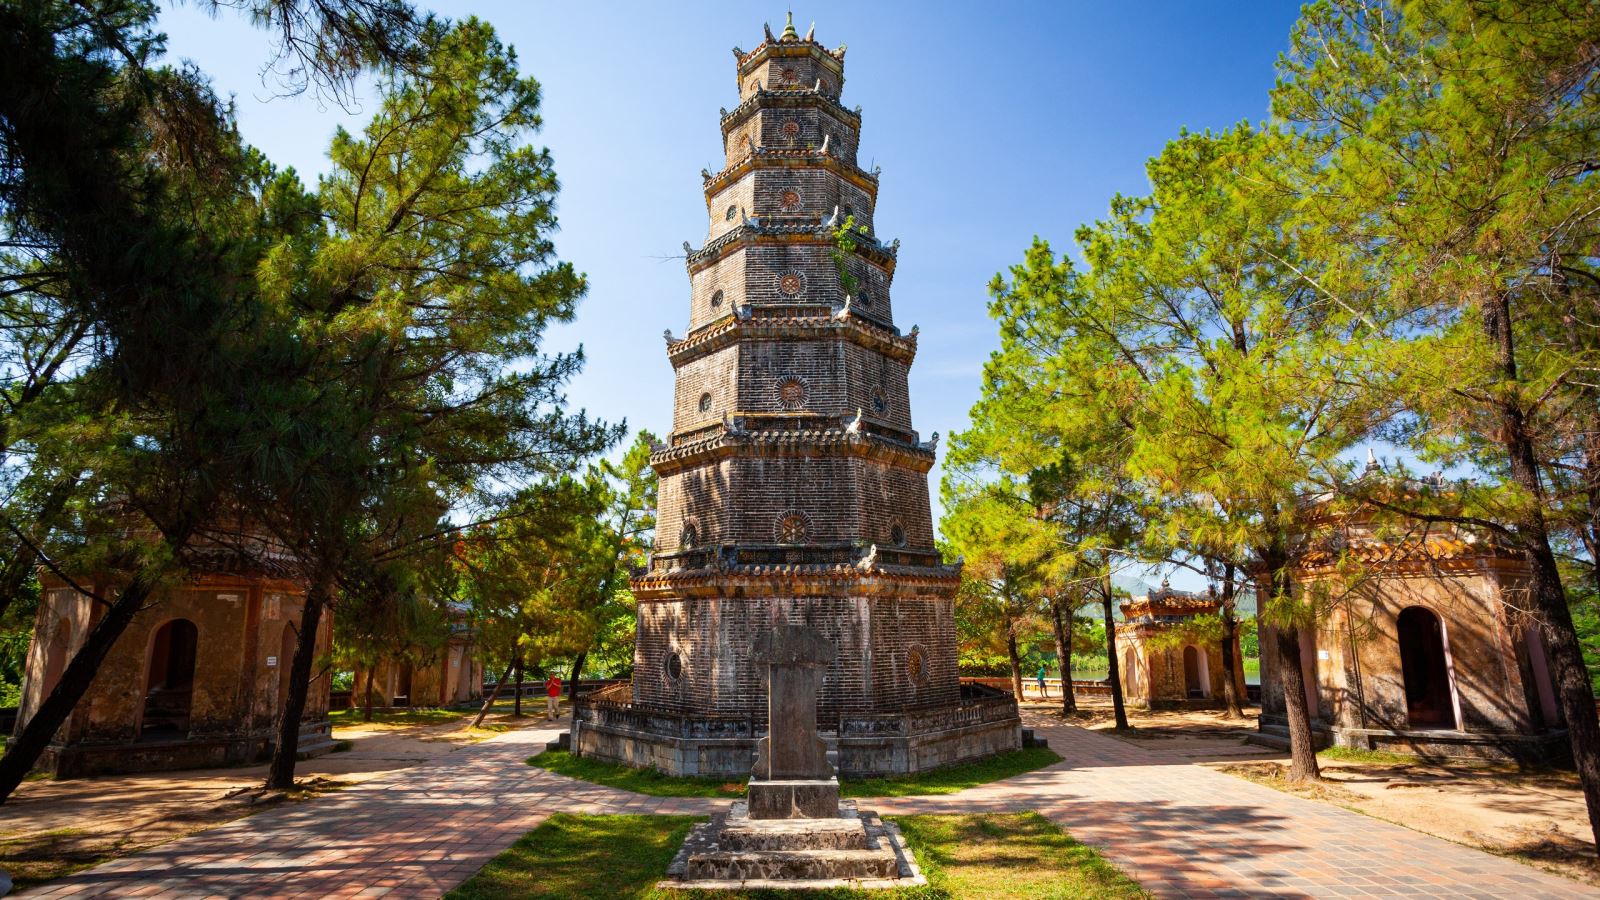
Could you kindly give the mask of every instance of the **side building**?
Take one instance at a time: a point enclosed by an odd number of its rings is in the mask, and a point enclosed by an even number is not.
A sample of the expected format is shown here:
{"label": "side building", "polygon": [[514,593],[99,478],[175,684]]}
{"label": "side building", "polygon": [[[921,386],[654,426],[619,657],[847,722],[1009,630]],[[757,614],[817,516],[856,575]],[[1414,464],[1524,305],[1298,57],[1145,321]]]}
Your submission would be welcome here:
{"label": "side building", "polygon": [[[1198,640],[1191,636],[1176,638],[1200,615],[1215,615],[1221,608],[1221,599],[1212,593],[1197,594],[1174,590],[1164,582],[1160,589],[1120,604],[1123,621],[1116,626],[1123,695],[1127,705],[1148,708],[1221,706],[1227,681],[1220,643],[1213,640]],[[1237,632],[1233,641],[1236,695],[1243,704],[1247,693]]]}
{"label": "side building", "polygon": [[[1294,560],[1291,575],[1297,596],[1314,601],[1322,611],[1316,628],[1301,630],[1300,649],[1308,708],[1317,745],[1533,762],[1555,759],[1566,753],[1566,733],[1542,636],[1524,614],[1530,567],[1517,551],[1490,537],[1455,525],[1382,525],[1366,514],[1337,513],[1326,503],[1307,507],[1307,541]],[[1263,688],[1260,724],[1263,741],[1286,745],[1287,731],[1280,658],[1271,626],[1263,620],[1260,644]],[[1405,484],[1407,490],[1449,490],[1440,480]]]}
{"label": "side building", "polygon": [[[38,766],[58,777],[221,766],[256,761],[270,753],[286,692],[305,592],[289,559],[258,544],[249,552],[215,546],[195,552],[186,581],[161,588],[112,647],[86,693],[54,737]],[[22,729],[54,686],[100,616],[100,606],[90,597],[50,574],[41,575],[42,594],[26,665],[17,728]],[[327,716],[331,680],[325,675],[313,681],[302,721],[299,749],[311,756],[333,749]],[[86,576],[78,585],[99,594],[115,591],[115,582]],[[319,656],[331,647],[331,617],[324,614],[318,637]]]}
{"label": "side building", "polygon": [[702,173],[709,228],[704,246],[686,249],[690,285],[689,330],[682,338],[665,335],[676,382],[673,431],[651,458],[660,481],[656,552],[630,585],[639,607],[633,682],[588,697],[576,707],[571,743],[578,754],[681,774],[741,777],[749,773],[756,741],[765,731],[766,700],[759,669],[750,659],[752,640],[777,623],[803,624],[821,630],[837,649],[818,697],[819,724],[847,777],[921,771],[1018,747],[1023,737],[1015,701],[1009,695],[959,682],[953,600],[961,575],[935,549],[927,480],[937,446],[913,429],[908,384],[918,333],[898,328],[891,291],[899,244],[880,241],[874,225],[879,175],[858,165],[861,112],[842,105],[845,53],[798,34],[791,25],[748,52],[734,50],[738,104],[720,117],[725,168]]}

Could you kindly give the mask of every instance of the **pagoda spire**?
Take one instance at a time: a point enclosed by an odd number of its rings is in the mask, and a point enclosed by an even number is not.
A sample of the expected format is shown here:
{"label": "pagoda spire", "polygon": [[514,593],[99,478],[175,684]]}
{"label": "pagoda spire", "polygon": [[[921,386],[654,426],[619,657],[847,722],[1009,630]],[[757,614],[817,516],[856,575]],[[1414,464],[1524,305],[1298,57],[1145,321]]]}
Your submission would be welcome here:
{"label": "pagoda spire", "polygon": [[792,9],[787,13],[787,19],[786,24],[781,36],[781,40],[786,41],[795,41],[799,40],[799,36],[793,22]]}

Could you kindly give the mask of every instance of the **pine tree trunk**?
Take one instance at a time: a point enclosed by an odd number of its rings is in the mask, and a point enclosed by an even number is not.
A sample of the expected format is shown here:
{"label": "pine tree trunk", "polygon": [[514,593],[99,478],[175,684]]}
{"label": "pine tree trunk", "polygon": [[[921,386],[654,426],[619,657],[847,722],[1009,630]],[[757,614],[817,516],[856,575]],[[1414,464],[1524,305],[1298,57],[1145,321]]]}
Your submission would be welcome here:
{"label": "pine tree trunk", "polygon": [[520,718],[522,716],[523,686],[524,673],[522,660],[518,656],[515,666],[515,685],[516,689],[514,701],[514,717]]}
{"label": "pine tree trunk", "polygon": [[1102,576],[1102,600],[1108,660],[1108,678],[1114,712],[1115,726],[1116,730],[1128,730],[1128,724],[1120,675],[1116,643],[1112,585],[1109,571]]}
{"label": "pine tree trunk", "polygon": [[575,702],[578,695],[578,684],[587,655],[586,650],[577,654],[572,665],[568,682],[568,693],[570,702]]}
{"label": "pine tree trunk", "polygon": [[375,668],[367,670],[367,679],[365,695],[365,705],[363,721],[370,723],[373,715],[374,697]]}
{"label": "pine tree trunk", "polygon": [[1298,628],[1274,628],[1290,741],[1291,763],[1288,777],[1290,781],[1317,780],[1320,776],[1313,743]]}
{"label": "pine tree trunk", "polygon": [[288,691],[265,786],[269,789],[287,790],[293,787],[301,724],[307,703],[321,617],[332,587],[332,574],[319,573],[307,593],[302,613],[290,675]]}
{"label": "pine tree trunk", "polygon": [[488,698],[481,708],[472,725],[473,729],[479,727],[497,699],[502,687],[510,677],[515,662],[509,663],[505,671],[496,682]]}
{"label": "pine tree trunk", "polygon": [[1221,612],[1223,631],[1221,651],[1225,681],[1223,696],[1225,705],[1225,716],[1230,719],[1243,719],[1242,703],[1239,694],[1239,669],[1242,664],[1237,649],[1238,625],[1236,615],[1236,593],[1234,577],[1235,571],[1233,565],[1225,565]]}
{"label": "pine tree trunk", "polygon": [[1013,625],[1008,615],[1006,623],[1007,632],[1006,641],[1014,694],[1019,704],[1023,699],[1022,675],[1019,655]]}
{"label": "pine tree trunk", "polygon": [[[1072,633],[1072,609],[1058,597],[1052,599],[1052,619],[1058,654],[1063,692],[1062,705],[1062,715],[1069,715],[1076,712],[1076,706],[1072,683],[1071,637]],[[1063,614],[1064,610],[1067,622],[1063,623]]]}
{"label": "pine tree trunk", "polygon": [[[1529,591],[1541,624],[1555,675],[1557,693],[1567,725],[1573,761],[1583,787],[1592,834],[1600,851],[1600,721],[1597,717],[1594,694],[1551,545],[1535,448],[1524,412],[1511,392],[1501,393],[1499,440],[1506,451],[1511,479],[1536,501],[1511,523],[1531,568]],[[1500,292],[1484,304],[1483,326],[1496,354],[1497,366],[1508,385],[1518,381],[1509,295]]]}
{"label": "pine tree trunk", "polygon": [[158,581],[158,573],[142,568],[137,570],[88,635],[84,643],[63,671],[59,681],[20,731],[7,745],[5,754],[0,759],[0,804],[9,797],[37,762],[54,736],[90,687],[104,659],[149,597]]}

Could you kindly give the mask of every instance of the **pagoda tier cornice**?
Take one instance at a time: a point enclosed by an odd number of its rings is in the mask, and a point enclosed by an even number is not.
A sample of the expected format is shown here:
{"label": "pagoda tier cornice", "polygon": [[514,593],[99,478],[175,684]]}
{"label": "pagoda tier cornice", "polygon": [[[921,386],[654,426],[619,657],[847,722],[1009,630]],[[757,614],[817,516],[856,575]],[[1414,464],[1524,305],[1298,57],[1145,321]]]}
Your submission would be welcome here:
{"label": "pagoda tier cornice", "polygon": [[[817,244],[828,250],[833,249],[834,239],[830,224],[814,224],[809,221],[786,221],[770,223],[752,216],[699,248],[686,253],[686,268],[692,275],[743,247],[760,244],[805,243]],[[899,246],[898,239],[885,246],[874,237],[859,235],[855,237],[856,246],[855,253],[877,264],[889,273],[893,273]]]}
{"label": "pagoda tier cornice", "polygon": [[792,169],[809,168],[821,168],[832,172],[845,181],[864,191],[875,200],[879,184],[878,177],[821,149],[798,148],[787,149],[755,147],[754,152],[716,173],[704,172],[703,178],[707,204],[709,212],[712,197],[755,169],[782,168]]}
{"label": "pagoda tier cornice", "polygon": [[771,108],[790,109],[820,105],[848,123],[852,128],[859,131],[862,115],[860,109],[850,109],[845,107],[834,98],[812,86],[808,87],[797,86],[793,88],[762,88],[753,93],[732,110],[723,110],[720,120],[721,129],[724,136],[741,124],[757,109]]}
{"label": "pagoda tier cornice", "polygon": [[[960,582],[962,564],[943,565],[935,553],[908,553],[875,547],[866,548],[754,547],[730,546],[701,548],[653,557],[648,571],[629,579],[634,597],[642,602],[690,597],[711,598],[818,597],[868,596],[889,599],[907,599],[954,592]],[[913,557],[928,564],[898,564],[884,560],[898,556]],[[792,557],[806,562],[741,562],[750,558],[781,560]],[[843,561],[808,561],[817,558],[836,557]]]}
{"label": "pagoda tier cornice", "polygon": [[844,339],[909,366],[914,360],[917,347],[917,334],[904,335],[876,321],[847,309],[819,304],[751,304],[702,326],[668,347],[669,360],[675,368],[743,341],[799,339],[808,340]]}
{"label": "pagoda tier cornice", "polygon": [[[926,474],[936,460],[933,445],[917,442],[915,432],[904,432],[885,423],[866,419],[861,414],[845,417],[813,415],[802,417],[791,414],[780,416],[734,413],[719,422],[674,435],[672,445],[654,450],[649,462],[658,475],[663,476],[729,458],[850,456],[883,462]],[[800,427],[764,428],[773,419],[798,422]],[[841,424],[839,419],[850,419],[849,424]]]}

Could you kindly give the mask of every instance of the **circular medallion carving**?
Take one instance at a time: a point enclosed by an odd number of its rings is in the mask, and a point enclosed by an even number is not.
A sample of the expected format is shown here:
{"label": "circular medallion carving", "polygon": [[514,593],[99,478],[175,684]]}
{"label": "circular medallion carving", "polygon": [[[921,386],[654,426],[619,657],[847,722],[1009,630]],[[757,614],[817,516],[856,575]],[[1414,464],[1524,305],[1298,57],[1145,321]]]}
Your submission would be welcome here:
{"label": "circular medallion carving", "polygon": [[712,402],[712,397],[708,392],[702,394],[698,402],[698,408],[701,413],[706,413],[711,410]]}
{"label": "circular medallion carving", "polygon": [[787,84],[792,84],[797,82],[798,78],[798,74],[796,70],[792,68],[784,68],[781,73],[781,80]]}
{"label": "circular medallion carving", "polygon": [[789,210],[793,210],[799,207],[801,202],[800,194],[796,191],[792,190],[785,190],[781,197],[781,204],[784,209]]}
{"label": "circular medallion carving", "polygon": [[681,549],[691,549],[698,545],[698,531],[693,523],[689,523],[684,525],[680,533],[680,539],[679,544]]}
{"label": "circular medallion carving", "polygon": [[787,376],[780,379],[777,385],[778,399],[780,406],[787,410],[800,409],[806,405],[808,398],[808,390],[806,382],[801,378],[793,376]]}
{"label": "circular medallion carving", "polygon": [[801,293],[805,287],[805,278],[800,272],[790,272],[782,275],[778,281],[779,290],[786,296],[795,296]]}
{"label": "circular medallion carving", "polygon": [[717,290],[712,296],[710,300],[710,304],[713,309],[719,308],[723,302],[724,294],[723,290]]}
{"label": "circular medallion carving", "polygon": [[789,511],[778,518],[775,524],[775,538],[778,543],[787,544],[801,544],[807,542],[809,535],[809,520],[803,512],[795,511]]}
{"label": "circular medallion carving", "polygon": [[737,205],[729,205],[725,212],[725,220],[730,221],[734,220],[738,213]]}
{"label": "circular medallion carving", "polygon": [[887,408],[887,402],[883,391],[880,389],[873,392],[871,400],[872,407],[876,413],[881,414],[885,413]]}
{"label": "circular medallion carving", "polygon": [[907,535],[904,526],[898,522],[894,522],[891,528],[890,537],[890,543],[895,547],[905,547],[907,543]]}
{"label": "circular medallion carving", "polygon": [[681,679],[683,668],[682,658],[676,651],[668,654],[664,662],[664,673],[669,680],[675,682]]}
{"label": "circular medallion carving", "polygon": [[798,135],[800,131],[800,124],[795,120],[788,120],[783,123],[781,129],[783,134],[788,137],[792,138]]}

